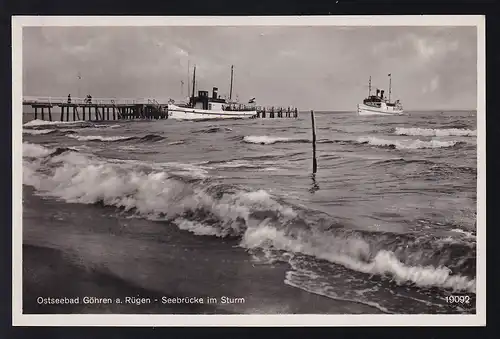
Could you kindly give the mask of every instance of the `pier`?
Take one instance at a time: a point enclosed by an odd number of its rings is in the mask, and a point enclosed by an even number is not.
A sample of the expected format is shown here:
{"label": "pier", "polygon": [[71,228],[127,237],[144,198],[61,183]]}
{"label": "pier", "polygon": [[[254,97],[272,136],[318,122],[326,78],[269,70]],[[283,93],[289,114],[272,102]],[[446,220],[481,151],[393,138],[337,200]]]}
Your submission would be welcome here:
{"label": "pier", "polygon": [[[128,119],[144,119],[159,120],[168,118],[168,113],[167,104],[160,103],[155,99],[146,99],[142,98],[136,99],[94,98],[89,102],[87,98],[71,98],[71,101],[64,97],[23,97],[23,108],[26,106],[30,107],[33,111],[35,119],[54,121],[108,121]],[[296,107],[272,107],[256,106],[257,115],[256,118],[298,118],[298,111]],[[244,107],[244,104],[238,104],[239,108]]]}
{"label": "pier", "polygon": [[60,121],[75,121],[79,120],[106,121],[129,119],[164,119],[168,118],[167,106],[159,104],[156,100],[148,99],[104,99],[100,98],[89,101],[85,98],[71,98],[71,101],[66,98],[40,97],[28,97],[23,99],[23,112],[25,106],[30,106],[33,111],[35,119],[46,120],[46,116],[49,121],[59,120]]}

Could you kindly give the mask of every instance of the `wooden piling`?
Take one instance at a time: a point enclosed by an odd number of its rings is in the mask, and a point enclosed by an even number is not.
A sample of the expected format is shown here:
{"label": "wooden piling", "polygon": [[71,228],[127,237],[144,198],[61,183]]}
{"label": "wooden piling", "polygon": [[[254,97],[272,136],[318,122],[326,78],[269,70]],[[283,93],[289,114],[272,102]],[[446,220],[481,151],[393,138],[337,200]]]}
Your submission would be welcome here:
{"label": "wooden piling", "polygon": [[36,105],[34,108],[35,118],[36,121],[38,117],[38,108]]}
{"label": "wooden piling", "polygon": [[60,117],[60,121],[64,121],[64,106],[60,106],[61,110]]}
{"label": "wooden piling", "polygon": [[48,107],[49,121],[52,121],[51,106]]}
{"label": "wooden piling", "polygon": [[66,121],[69,121],[69,106],[67,106],[66,109]]}
{"label": "wooden piling", "polygon": [[41,114],[42,120],[45,120],[44,115],[44,108],[42,105],[41,110]]}
{"label": "wooden piling", "polygon": [[312,132],[312,138],[313,158],[313,173],[314,175],[317,171],[317,167],[316,150],[316,136],[315,119],[314,112],[315,111],[311,110],[311,114]]}

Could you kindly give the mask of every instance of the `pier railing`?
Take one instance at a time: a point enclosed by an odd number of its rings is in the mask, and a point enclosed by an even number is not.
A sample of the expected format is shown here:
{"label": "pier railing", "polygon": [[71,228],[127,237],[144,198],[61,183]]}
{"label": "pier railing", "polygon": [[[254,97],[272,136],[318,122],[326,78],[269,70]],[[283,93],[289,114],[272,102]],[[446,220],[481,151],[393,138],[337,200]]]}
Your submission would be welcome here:
{"label": "pier railing", "polygon": [[[72,104],[87,104],[89,99],[88,98],[72,97],[69,103],[68,97],[47,97],[25,96],[23,99],[23,104],[46,104],[57,105],[70,103]],[[97,98],[91,97],[91,104],[108,104],[125,105],[142,104],[146,104],[151,103],[151,100],[157,101],[155,99],[143,98]]]}

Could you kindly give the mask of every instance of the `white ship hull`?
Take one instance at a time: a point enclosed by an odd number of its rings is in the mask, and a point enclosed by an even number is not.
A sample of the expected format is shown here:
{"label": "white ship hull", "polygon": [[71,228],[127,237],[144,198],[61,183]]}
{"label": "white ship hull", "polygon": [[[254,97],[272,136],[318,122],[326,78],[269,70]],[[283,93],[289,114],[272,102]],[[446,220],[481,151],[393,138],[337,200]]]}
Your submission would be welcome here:
{"label": "white ship hull", "polygon": [[257,114],[257,110],[247,111],[228,111],[215,109],[211,110],[207,110],[196,108],[180,107],[176,105],[170,104],[168,106],[168,117],[171,118],[181,120],[193,120],[216,119],[233,119],[250,118],[254,118]]}
{"label": "white ship hull", "polygon": [[404,114],[404,110],[395,106],[387,106],[384,104],[380,105],[383,107],[375,107],[362,104],[358,104],[357,111],[358,115],[364,116],[369,115],[400,115]]}

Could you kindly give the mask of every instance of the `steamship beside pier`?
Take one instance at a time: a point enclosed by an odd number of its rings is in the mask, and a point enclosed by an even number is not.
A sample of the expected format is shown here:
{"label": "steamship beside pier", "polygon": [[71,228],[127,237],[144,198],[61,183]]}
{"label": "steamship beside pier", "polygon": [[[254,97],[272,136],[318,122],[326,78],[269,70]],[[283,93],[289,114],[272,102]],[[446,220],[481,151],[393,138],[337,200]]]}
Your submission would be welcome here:
{"label": "steamship beside pier", "polygon": [[199,90],[197,96],[195,96],[196,74],[196,65],[193,70],[192,93],[187,104],[175,104],[175,102],[169,102],[168,106],[168,114],[169,118],[184,120],[213,119],[221,119],[228,118],[232,119],[253,118],[257,117],[257,110],[255,104],[255,98],[252,98],[245,106],[231,101],[233,80],[233,65],[231,68],[231,80],[229,101],[219,96],[217,87],[213,87],[211,98],[208,91]]}
{"label": "steamship beside pier", "polygon": [[391,74],[388,74],[389,78],[389,95],[387,99],[384,95],[384,90],[376,88],[376,94],[374,95],[371,94],[371,75],[369,81],[369,90],[368,97],[364,99],[362,104],[357,104],[357,111],[358,115],[400,115],[404,114],[403,106],[398,99],[391,103]]}

